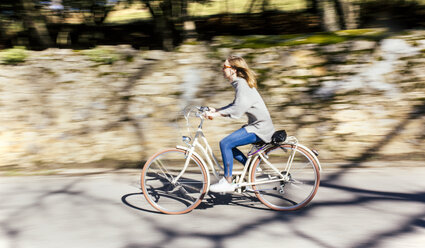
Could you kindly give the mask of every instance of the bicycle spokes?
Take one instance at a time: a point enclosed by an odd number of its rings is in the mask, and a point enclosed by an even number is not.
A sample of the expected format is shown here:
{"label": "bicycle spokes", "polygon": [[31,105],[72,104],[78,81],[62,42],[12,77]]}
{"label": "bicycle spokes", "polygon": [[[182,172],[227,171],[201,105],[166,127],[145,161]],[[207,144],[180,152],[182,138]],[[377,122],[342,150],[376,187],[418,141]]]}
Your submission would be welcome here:
{"label": "bicycle spokes", "polygon": [[280,210],[292,210],[300,208],[306,205],[313,197],[317,190],[319,178],[318,167],[313,159],[308,154],[292,145],[284,145],[283,149],[273,148],[267,151],[267,162],[263,159],[257,161],[252,170],[251,177],[252,187],[257,196],[264,204],[273,209]]}
{"label": "bicycle spokes", "polygon": [[146,163],[142,177],[142,188],[145,196],[150,204],[163,213],[176,214],[184,213],[189,211],[196,207],[200,202],[205,194],[206,190],[206,183],[207,179],[206,172],[202,164],[193,157],[188,158],[184,151],[177,149],[171,149],[161,152],[154,156]]}

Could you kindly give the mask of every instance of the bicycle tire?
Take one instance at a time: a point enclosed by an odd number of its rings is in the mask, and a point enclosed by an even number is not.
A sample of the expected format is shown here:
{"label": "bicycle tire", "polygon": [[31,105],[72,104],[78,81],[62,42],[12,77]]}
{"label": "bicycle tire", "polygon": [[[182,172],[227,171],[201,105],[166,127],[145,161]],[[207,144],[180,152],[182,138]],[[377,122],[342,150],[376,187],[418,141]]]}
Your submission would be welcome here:
{"label": "bicycle tire", "polygon": [[178,176],[184,167],[188,152],[178,148],[174,148],[161,151],[153,155],[145,164],[142,171],[141,180],[141,187],[144,195],[149,204],[159,211],[166,214],[183,214],[191,211],[199,205],[206,193],[207,187],[207,172],[202,162],[193,155],[191,157],[187,169],[177,182],[173,184],[172,180]]}
{"label": "bicycle tire", "polygon": [[[265,151],[268,157],[268,161],[272,163],[279,171],[283,175],[287,175],[288,179],[279,181],[278,174],[260,158],[255,161],[251,172],[250,179],[253,184],[252,188],[258,198],[263,204],[272,209],[282,211],[290,211],[297,210],[306,206],[313,198],[317,192],[320,182],[320,178],[319,167],[315,159],[305,149],[287,144],[273,147]],[[296,149],[295,156],[288,174],[286,173],[285,169],[288,159],[293,149]],[[270,183],[263,183],[265,181]]]}

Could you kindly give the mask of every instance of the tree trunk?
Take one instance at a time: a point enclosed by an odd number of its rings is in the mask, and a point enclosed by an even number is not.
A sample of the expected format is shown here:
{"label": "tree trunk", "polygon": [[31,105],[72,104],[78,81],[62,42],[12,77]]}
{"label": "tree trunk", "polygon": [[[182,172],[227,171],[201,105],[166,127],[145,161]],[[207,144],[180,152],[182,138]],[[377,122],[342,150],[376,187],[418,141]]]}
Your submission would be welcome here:
{"label": "tree trunk", "polygon": [[162,11],[162,15],[160,15],[160,24],[162,28],[162,43],[163,47],[166,51],[170,51],[174,48],[173,35],[174,24],[173,11],[173,5],[172,0],[164,0],[160,6]]}
{"label": "tree trunk", "polygon": [[5,42],[7,41],[6,30],[4,28],[5,26],[2,20],[2,18],[0,15],[0,49],[4,49],[5,47]]}
{"label": "tree trunk", "polygon": [[247,11],[248,13],[252,13],[253,8],[256,1],[257,0],[251,0],[250,5],[249,3],[249,7]]}
{"label": "tree trunk", "polygon": [[199,34],[197,33],[195,21],[190,19],[188,12],[188,1],[186,0],[181,0],[182,11],[181,12],[181,17],[183,32],[183,40],[196,40],[199,36]]}
{"label": "tree trunk", "polygon": [[340,29],[346,29],[345,18],[343,7],[344,3],[342,0],[333,0],[334,2],[334,7],[336,11],[338,21]]}
{"label": "tree trunk", "polygon": [[338,13],[336,9],[336,8],[334,0],[322,0],[320,9],[321,11],[322,26],[325,31],[335,31],[340,30],[341,27],[339,22]]}
{"label": "tree trunk", "polygon": [[185,18],[188,16],[188,1],[186,0],[180,0],[181,12],[181,16]]}
{"label": "tree trunk", "polygon": [[322,26],[325,31],[334,31],[344,29],[353,29],[358,28],[359,10],[359,5],[353,3],[348,0],[322,0],[320,3],[320,11],[322,19]]}
{"label": "tree trunk", "polygon": [[354,29],[358,28],[358,23],[360,10],[360,6],[351,2],[347,0],[338,0],[341,4],[343,15],[345,29]]}
{"label": "tree trunk", "polygon": [[22,13],[20,13],[23,21],[24,28],[29,32],[30,36],[36,40],[42,48],[46,48],[52,46],[53,44],[51,39],[44,19],[39,12],[35,7],[33,0],[20,0],[21,7]]}
{"label": "tree trunk", "polygon": [[155,28],[154,32],[156,37],[158,38],[158,41],[163,49],[167,51],[171,51],[174,47],[173,43],[173,32],[172,13],[171,0],[165,0],[157,7],[151,4],[151,0],[142,0],[149,10],[152,16],[154,22]]}
{"label": "tree trunk", "polygon": [[262,6],[262,10],[264,13],[267,9],[269,5],[269,0],[263,0]]}
{"label": "tree trunk", "polygon": [[309,13],[315,14],[319,14],[319,5],[318,1],[320,0],[307,0],[307,9]]}

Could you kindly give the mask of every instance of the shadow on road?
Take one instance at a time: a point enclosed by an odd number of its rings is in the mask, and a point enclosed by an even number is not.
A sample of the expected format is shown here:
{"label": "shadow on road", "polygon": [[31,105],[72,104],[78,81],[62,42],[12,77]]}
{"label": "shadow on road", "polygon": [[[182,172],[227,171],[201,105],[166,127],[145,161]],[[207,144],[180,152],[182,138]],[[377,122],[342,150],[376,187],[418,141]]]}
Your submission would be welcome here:
{"label": "shadow on road", "polygon": [[[139,193],[132,193],[122,196],[121,201],[127,206],[137,210],[145,212],[158,214],[162,214],[161,212],[147,209],[142,207],[137,205],[142,205],[142,204],[139,203],[139,204],[130,203],[130,202],[129,198],[133,197],[137,197],[138,199],[142,198],[144,199],[143,193],[141,192]],[[143,205],[147,205],[149,207],[147,202],[143,202],[145,203]]]}
{"label": "shadow on road", "polygon": [[[209,192],[207,197],[204,198],[202,202],[195,210],[207,209],[212,208],[215,206],[224,205],[235,205],[248,208],[262,210],[271,210],[263,205],[261,203],[255,196],[248,194],[225,194],[223,195]],[[148,213],[163,214],[156,210],[150,210],[153,209],[145,199],[142,191],[138,193],[130,193],[122,196],[121,200],[123,204],[134,209]]]}
{"label": "shadow on road", "polygon": [[[366,206],[378,206],[382,203],[391,202],[395,202],[399,204],[400,208],[409,203],[418,203],[425,206],[425,191],[419,192],[402,192],[383,191],[372,189],[366,189],[359,187],[347,186],[343,179],[339,180],[335,178],[332,173],[322,179],[321,188],[324,191],[333,190],[353,196],[348,200],[345,198],[325,200],[318,199],[312,201],[309,206],[299,211],[287,212],[280,212],[271,210],[263,206],[254,195],[229,194],[223,195],[210,193],[204,200],[200,206],[193,211],[198,211],[213,208],[220,205],[239,206],[253,209],[264,210],[272,214],[260,214],[264,211],[258,212],[258,216],[265,216],[247,222],[235,229],[231,229],[224,233],[208,233],[197,230],[192,230],[176,231],[174,227],[161,224],[153,219],[154,230],[167,235],[167,243],[183,238],[188,239],[203,239],[215,245],[212,247],[225,247],[225,243],[236,237],[245,237],[258,227],[278,224],[282,224],[291,229],[291,234],[314,244],[315,247],[339,247],[328,242],[306,229],[300,227],[296,222],[305,218],[313,218],[317,212],[326,211],[330,209],[340,207],[349,209],[351,207],[366,207],[364,211],[369,211]],[[387,242],[387,239],[405,235],[414,232],[416,227],[425,228],[425,211],[417,213],[406,214],[398,224],[396,228],[386,227],[379,227],[374,233],[356,238],[356,242],[348,246],[353,248],[362,247],[380,247]],[[153,213],[159,213],[145,209],[145,206],[135,205],[129,202],[128,198],[134,196],[143,197],[143,193],[133,193],[123,196],[122,200],[125,205],[144,212]],[[164,244],[160,242],[153,247],[160,247]],[[392,213],[397,209],[387,209]]]}
{"label": "shadow on road", "polygon": [[205,206],[205,208],[211,208],[215,206],[222,205],[235,205],[248,208],[262,210],[269,210],[271,209],[265,207],[254,195],[249,193],[235,194],[223,194],[208,192],[208,196],[200,206]]}

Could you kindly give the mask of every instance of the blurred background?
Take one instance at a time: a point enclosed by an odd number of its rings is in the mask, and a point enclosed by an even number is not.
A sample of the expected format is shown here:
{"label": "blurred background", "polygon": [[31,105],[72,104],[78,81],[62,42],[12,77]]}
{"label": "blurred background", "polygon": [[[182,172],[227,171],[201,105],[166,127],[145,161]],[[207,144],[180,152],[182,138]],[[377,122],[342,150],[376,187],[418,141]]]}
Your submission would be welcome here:
{"label": "blurred background", "polygon": [[[268,106],[277,129],[286,129],[289,134],[297,136],[301,143],[318,150],[324,167],[336,165],[352,166],[375,165],[382,161],[416,165],[424,163],[425,115],[425,0],[149,0],[55,0],[49,1],[27,0],[1,0],[0,8],[0,167],[7,172],[86,167],[139,168],[148,157],[162,148],[175,146],[184,132],[175,122],[186,105],[224,106],[233,100],[233,90],[222,77],[221,67],[226,57],[232,54],[243,56],[258,75],[259,89]],[[218,156],[218,141],[246,122],[220,118],[207,123],[205,132]]]}

